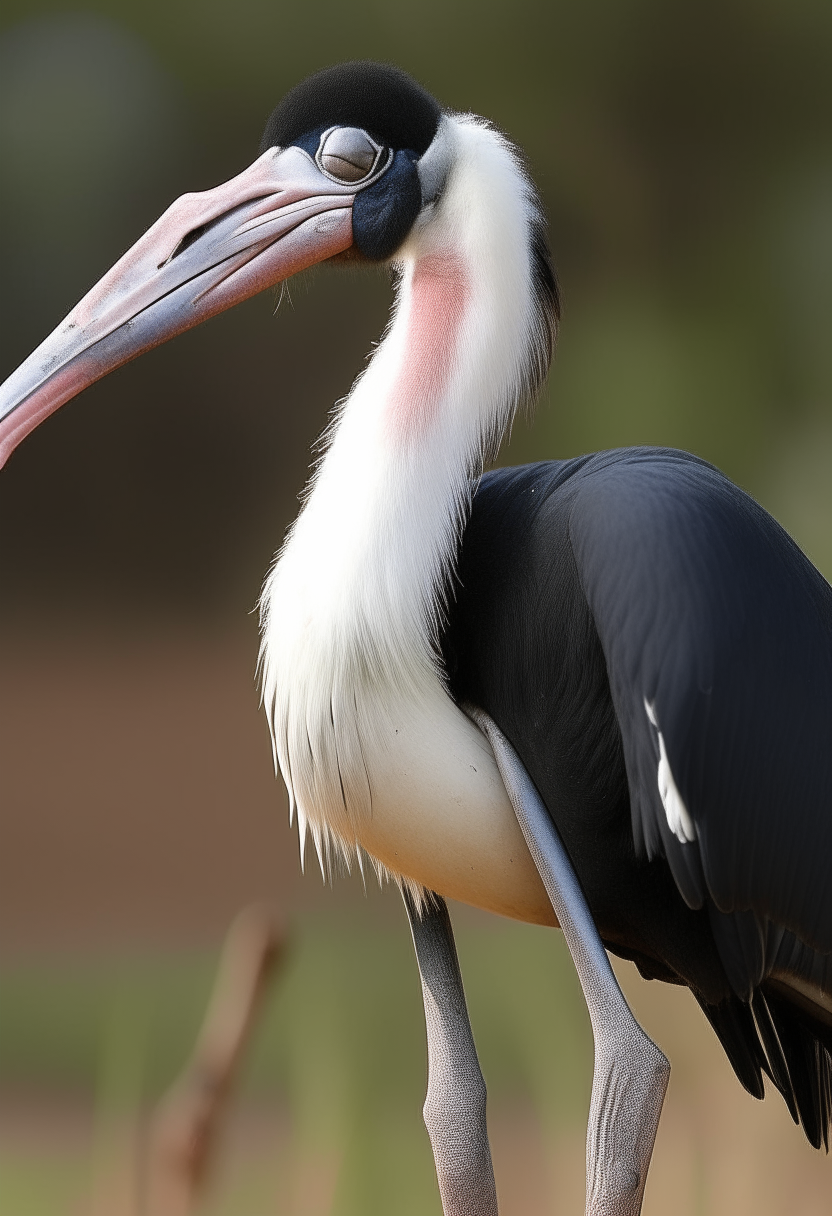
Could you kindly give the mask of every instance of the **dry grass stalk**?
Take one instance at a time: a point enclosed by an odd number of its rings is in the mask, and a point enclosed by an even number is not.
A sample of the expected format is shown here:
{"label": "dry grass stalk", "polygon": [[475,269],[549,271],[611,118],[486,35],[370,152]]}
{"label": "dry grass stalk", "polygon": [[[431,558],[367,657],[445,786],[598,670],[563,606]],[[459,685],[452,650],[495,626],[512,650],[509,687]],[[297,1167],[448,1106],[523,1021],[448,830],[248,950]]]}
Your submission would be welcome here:
{"label": "dry grass stalk", "polygon": [[285,933],[273,909],[260,904],[245,908],[233,922],[226,939],[212,996],[190,1062],[154,1112],[149,1130],[143,1209],[147,1216],[190,1216],[209,1174],[227,1104],[265,992],[285,949]]}

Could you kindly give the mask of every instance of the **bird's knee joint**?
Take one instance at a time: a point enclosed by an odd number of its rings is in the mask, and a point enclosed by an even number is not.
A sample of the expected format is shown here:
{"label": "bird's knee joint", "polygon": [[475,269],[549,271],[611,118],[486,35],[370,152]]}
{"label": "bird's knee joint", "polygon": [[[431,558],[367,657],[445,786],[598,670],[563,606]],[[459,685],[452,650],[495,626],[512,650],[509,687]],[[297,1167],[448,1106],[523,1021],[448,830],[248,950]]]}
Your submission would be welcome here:
{"label": "bird's knee joint", "polygon": [[423,1106],[422,1114],[424,1123],[430,1137],[445,1135],[450,1127],[457,1133],[465,1127],[473,1134],[485,1125],[486,1111],[486,1094],[484,1085],[474,1090],[470,1090],[460,1087],[437,1097],[429,1093]]}
{"label": "bird's knee joint", "polygon": [[615,1158],[604,1168],[604,1177],[599,1180],[603,1186],[604,1197],[607,1202],[614,1198],[625,1201],[639,1194],[642,1187],[642,1175],[632,1159],[622,1158]]}

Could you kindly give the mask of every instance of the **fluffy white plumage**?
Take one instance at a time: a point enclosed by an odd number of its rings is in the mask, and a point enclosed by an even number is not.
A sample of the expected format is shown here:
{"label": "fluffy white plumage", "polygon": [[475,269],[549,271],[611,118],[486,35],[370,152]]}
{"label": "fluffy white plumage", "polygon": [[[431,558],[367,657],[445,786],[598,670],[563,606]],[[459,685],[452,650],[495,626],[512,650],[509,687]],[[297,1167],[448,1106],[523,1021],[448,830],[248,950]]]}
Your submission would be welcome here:
{"label": "fluffy white plumage", "polygon": [[[539,217],[533,191],[511,144],[480,119],[470,116],[444,117],[435,144],[447,161],[445,186],[436,203],[426,206],[396,259],[402,274],[388,331],[331,427],[326,451],[311,479],[305,503],[266,581],[261,603],[263,696],[272,731],[275,758],[297,812],[302,846],[308,828],[325,873],[339,853],[347,863],[364,848],[378,867],[418,892],[423,883],[526,919],[552,920],[534,865],[517,864],[524,845],[486,741],[448,697],[437,661],[436,642],[446,584],[482,461],[509,426],[544,336],[537,333],[530,228]],[[437,858],[454,834],[477,874],[475,881],[442,869],[463,864]],[[499,876],[484,870],[508,867],[501,894]]]}

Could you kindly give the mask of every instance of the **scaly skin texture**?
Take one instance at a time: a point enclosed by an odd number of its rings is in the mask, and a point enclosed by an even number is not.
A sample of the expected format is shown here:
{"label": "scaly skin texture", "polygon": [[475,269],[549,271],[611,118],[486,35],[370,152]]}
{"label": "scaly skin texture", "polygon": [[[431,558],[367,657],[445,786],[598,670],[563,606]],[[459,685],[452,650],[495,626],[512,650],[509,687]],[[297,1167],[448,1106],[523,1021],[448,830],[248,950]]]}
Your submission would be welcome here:
{"label": "scaly skin texture", "polygon": [[639,1216],[649,1167],[670,1072],[668,1061],[636,1022],[619,987],[575,873],[555,827],[519,757],[491,719],[481,711],[472,708],[471,715],[488,738],[531,853],[545,885],[575,963],[589,1011],[595,1043],[595,1064],[587,1136],[586,1216]]}
{"label": "scaly skin texture", "polygon": [[498,1216],[498,1207],[486,1121],[486,1091],[472,1035],[450,920],[444,900],[434,895],[429,906],[421,912],[406,894],[405,902],[411,926],[422,983],[428,1045],[428,1088],[423,1114],[433,1150],[444,1216]]}

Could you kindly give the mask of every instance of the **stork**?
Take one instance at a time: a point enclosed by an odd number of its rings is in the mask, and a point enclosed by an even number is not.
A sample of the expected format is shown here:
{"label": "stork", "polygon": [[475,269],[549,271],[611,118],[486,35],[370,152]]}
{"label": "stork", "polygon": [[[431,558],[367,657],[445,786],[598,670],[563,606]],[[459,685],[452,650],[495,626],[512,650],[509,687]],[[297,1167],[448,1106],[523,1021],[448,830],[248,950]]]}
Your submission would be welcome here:
{"label": "stork", "polygon": [[401,70],[372,63],[351,63],[324,70],[293,88],[269,118],[259,158],[228,184],[178,199],[0,388],[0,463],[40,421],[92,382],[143,351],[316,262],[388,263],[396,276],[396,302],[386,334],[335,418],[301,510],[266,580],[262,601],[262,687],[276,756],[303,839],[310,834],[325,869],[337,856],[370,863],[402,887],[421,969],[428,1027],[429,1087],[425,1109],[446,1216],[492,1216],[496,1202],[479,1073],[444,896],[518,919],[563,927],[585,990],[597,1044],[587,1149],[587,1211],[637,1215],[668,1076],[668,1063],[634,1021],[613,977],[605,950],[634,961],[645,976],[688,986],[719,1037],[742,1085],[760,1098],[767,1074],[813,1145],[828,1144],[832,1086],[832,590],[777,523],[711,465],[679,451],[639,448],[482,473],[520,405],[533,399],[547,371],[559,315],[541,207],[515,147],[482,118],[448,112]]}

